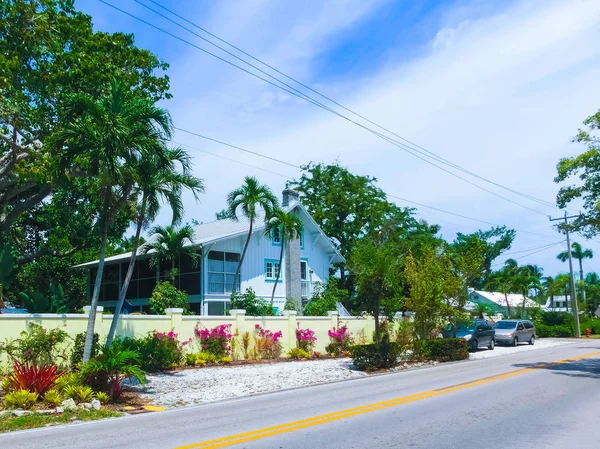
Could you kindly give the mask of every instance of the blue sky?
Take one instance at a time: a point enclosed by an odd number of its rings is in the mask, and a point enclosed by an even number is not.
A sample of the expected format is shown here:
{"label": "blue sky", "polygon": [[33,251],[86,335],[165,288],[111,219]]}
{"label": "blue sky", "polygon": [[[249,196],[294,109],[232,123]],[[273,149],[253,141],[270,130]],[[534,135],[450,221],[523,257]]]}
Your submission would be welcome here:
{"label": "blue sky", "polygon": [[[551,202],[558,191],[553,181],[557,159],[582,150],[569,142],[584,118],[598,110],[600,94],[594,87],[600,74],[600,4],[592,0],[515,0],[496,2],[481,0],[343,0],[290,2],[275,0],[254,0],[209,2],[156,0],[185,17],[380,124],[478,174]],[[401,150],[340,119],[152,29],[94,0],[76,0],[76,6],[91,15],[97,30],[134,32],[138,46],[150,49],[170,65],[173,99],[165,103],[177,126],[298,164],[339,161],[354,172],[376,176],[385,192],[442,209],[538,234],[519,233],[512,251],[534,249],[561,240],[545,216],[561,212],[486,185],[485,187],[538,211],[534,213],[482,191],[419,160]],[[178,132],[174,141],[188,146],[195,159],[195,172],[206,180],[207,191],[199,205],[186,197],[187,217],[208,222],[224,205],[226,195],[250,173],[280,192],[287,177],[298,177],[298,170],[264,160]],[[486,225],[419,207],[420,216],[441,224],[444,236],[451,239],[458,232],[471,232]],[[205,48],[211,47],[130,0],[106,0]],[[518,260],[544,266],[549,275],[567,268],[555,259],[561,245]],[[198,150],[212,152],[258,168],[230,162]],[[600,244],[594,241],[583,243],[596,251],[600,260]],[[592,260],[587,268],[600,270],[600,264]],[[527,251],[514,253],[515,257],[527,256]],[[167,211],[158,220],[168,221]]]}

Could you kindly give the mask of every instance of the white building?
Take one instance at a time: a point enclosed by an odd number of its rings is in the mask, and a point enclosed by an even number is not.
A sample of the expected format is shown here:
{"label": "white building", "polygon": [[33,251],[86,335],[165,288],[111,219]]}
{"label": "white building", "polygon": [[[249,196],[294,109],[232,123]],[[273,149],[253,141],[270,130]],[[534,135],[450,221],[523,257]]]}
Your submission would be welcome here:
{"label": "white building", "polygon": [[[277,272],[282,269],[273,304],[277,312],[283,310],[286,298],[296,298],[310,299],[315,282],[324,282],[328,279],[330,264],[344,261],[333,244],[298,200],[298,193],[292,190],[285,190],[282,205],[284,210],[297,214],[303,222],[302,238],[285,243],[283,267],[279,267],[281,241],[278,235],[264,236],[264,217],[257,217],[251,238],[241,269],[239,292],[243,292],[251,287],[258,296],[270,299]],[[191,310],[200,315],[222,315],[230,306],[230,298],[236,270],[249,228],[249,222],[241,217],[238,221],[227,219],[201,224],[195,227],[195,246],[198,250],[199,262],[195,265],[182,257],[177,263],[178,273],[175,283],[178,288],[187,292]],[[128,303],[132,305],[134,310],[148,311],[149,298],[158,281],[168,278],[168,266],[153,270],[149,266],[150,253],[142,256],[138,250],[134,273],[126,297]],[[99,304],[109,309],[115,307],[122,282],[126,273],[131,252],[106,258]],[[98,260],[77,266],[89,269],[88,294],[90,299]]]}
{"label": "white building", "polygon": [[[512,312],[513,311],[522,308],[524,299],[523,295],[519,294],[510,293],[506,295],[500,292],[489,292],[470,289],[469,294],[469,300],[478,304],[485,304],[489,306],[497,313],[507,314],[507,300]],[[527,297],[525,300],[525,308],[539,308],[540,306],[537,302]]]}
{"label": "white building", "polygon": [[567,312],[571,310],[571,302],[569,296],[555,296],[552,298],[548,298],[545,304],[542,308],[545,311],[563,312]]}

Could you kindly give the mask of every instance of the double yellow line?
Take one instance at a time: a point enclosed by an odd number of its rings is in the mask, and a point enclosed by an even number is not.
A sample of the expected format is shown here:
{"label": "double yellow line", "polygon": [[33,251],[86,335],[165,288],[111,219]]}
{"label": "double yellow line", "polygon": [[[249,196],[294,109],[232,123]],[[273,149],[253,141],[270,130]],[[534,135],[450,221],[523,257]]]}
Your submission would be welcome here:
{"label": "double yellow line", "polygon": [[600,355],[600,351],[590,353],[529,368],[525,368],[446,387],[422,392],[352,408],[342,410],[305,419],[234,435],[205,441],[175,448],[176,449],[216,449],[235,445],[319,425],[371,412],[435,397],[504,379],[515,377],[533,371]]}

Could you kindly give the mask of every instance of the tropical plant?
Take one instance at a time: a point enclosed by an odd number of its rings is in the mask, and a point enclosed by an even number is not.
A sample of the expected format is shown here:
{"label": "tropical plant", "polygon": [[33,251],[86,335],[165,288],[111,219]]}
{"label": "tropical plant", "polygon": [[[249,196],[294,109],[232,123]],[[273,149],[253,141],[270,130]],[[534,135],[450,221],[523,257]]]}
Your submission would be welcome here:
{"label": "tropical plant", "polygon": [[195,234],[193,229],[190,225],[186,225],[178,229],[173,226],[155,226],[150,230],[151,240],[145,244],[142,250],[143,254],[153,251],[150,261],[150,266],[154,268],[159,268],[163,262],[170,264],[169,276],[174,285],[178,271],[176,267],[177,260],[182,256],[186,256],[190,258],[193,264],[197,264],[199,256],[195,247]]}
{"label": "tropical plant", "polygon": [[293,348],[289,350],[287,354],[290,359],[294,359],[298,360],[303,359],[308,359],[312,356],[306,351],[300,348]]}
{"label": "tropical plant", "polygon": [[123,380],[127,378],[133,378],[142,384],[146,383],[145,373],[140,367],[142,361],[139,353],[131,350],[125,350],[114,344],[109,347],[104,347],[101,354],[92,359],[84,365],[81,372],[87,383],[97,386],[102,391],[108,394],[113,402],[119,399],[123,391],[122,384]]}
{"label": "tropical plant", "polygon": [[265,219],[271,216],[273,212],[278,206],[277,198],[267,186],[260,184],[258,180],[254,177],[246,176],[242,186],[230,192],[227,198],[227,214],[233,220],[238,221],[240,212],[249,222],[249,227],[247,236],[233,281],[232,294],[235,294],[238,290],[238,284],[240,280],[240,272],[247,250],[253,230],[254,223],[260,215],[259,209],[263,210]]}
{"label": "tropical plant", "polygon": [[59,328],[48,330],[39,325],[34,323],[29,323],[29,331],[22,331],[19,338],[5,343],[0,349],[8,354],[11,359],[23,363],[29,363],[37,365],[49,365],[59,363],[60,360],[66,360],[66,355],[62,345],[68,340],[68,334],[63,330]]}
{"label": "tropical plant", "polygon": [[[83,332],[76,335],[75,337],[70,359],[71,369],[78,369],[80,364],[82,363],[84,347],[85,345],[86,334],[87,333]],[[94,357],[100,352],[99,333],[94,333],[93,339],[93,343],[92,347],[91,356]]]}
{"label": "tropical plant", "polygon": [[106,403],[110,402],[110,397],[104,392],[99,392],[95,393],[95,398],[99,400],[101,404],[108,404]]}
{"label": "tropical plant", "polygon": [[281,341],[282,335],[282,331],[273,332],[260,326],[260,324],[255,324],[255,345],[259,358],[264,359],[274,359],[280,357],[282,350],[282,345]]}
{"label": "tropical plant", "polygon": [[309,329],[302,329],[298,327],[296,330],[296,337],[297,347],[310,354],[313,350],[315,343],[316,345],[317,338],[314,331]]}
{"label": "tropical plant", "polygon": [[[576,242],[572,242],[571,247],[571,251],[572,257],[578,261],[579,269],[579,279],[582,285],[581,291],[582,293],[583,299],[585,302],[586,298],[585,281],[583,269],[583,260],[593,258],[593,251],[590,249],[583,249],[581,245]],[[567,249],[558,254],[556,258],[565,263],[569,258],[569,253]]]}
{"label": "tropical plant", "polygon": [[327,316],[327,312],[337,310],[337,303],[343,303],[348,297],[348,291],[338,287],[337,277],[331,276],[326,283],[317,282],[314,286],[312,296],[304,308],[304,315],[309,316]]}
{"label": "tropical plant", "polygon": [[229,355],[231,348],[231,340],[234,336],[231,330],[231,324],[222,324],[211,329],[205,328],[201,328],[197,324],[194,330],[196,336],[199,340],[199,345],[202,351],[212,354],[219,358]]}
{"label": "tropical plant", "polygon": [[70,124],[58,133],[55,138],[57,143],[62,144],[66,149],[63,160],[65,165],[69,167],[75,165],[92,180],[102,203],[99,225],[101,239],[100,254],[91,302],[91,311],[89,315],[83,359],[84,364],[90,359],[94,333],[96,312],[103,275],[109,229],[116,215],[131,199],[136,181],[135,169],[145,160],[151,160],[156,148],[157,143],[171,137],[171,119],[167,111],[156,106],[154,100],[144,96],[135,94],[117,80],[113,80],[108,93],[99,97],[86,95],[78,96],[66,112],[71,119]]}
{"label": "tropical plant", "polygon": [[168,308],[181,308],[185,311],[189,308],[188,299],[188,295],[184,292],[177,289],[174,285],[167,281],[163,281],[158,284],[153,291],[149,300],[150,312],[155,315],[165,315],[165,310]]}
{"label": "tropical plant", "polygon": [[62,397],[60,393],[56,390],[55,389],[51,389],[46,392],[43,397],[44,401],[45,404],[56,407],[61,405],[62,401]]}
{"label": "tropical plant", "polygon": [[523,297],[521,314],[521,318],[525,317],[526,302],[529,294],[532,290],[540,291],[542,287],[541,282],[543,271],[542,269],[535,265],[526,265],[518,268],[517,275],[515,278],[515,285]]}
{"label": "tropical plant", "polygon": [[242,309],[246,311],[247,316],[272,316],[275,314],[272,306],[265,300],[257,296],[252,288],[248,287],[244,293],[236,293],[231,295],[231,309]]}
{"label": "tropical plant", "polygon": [[73,385],[66,387],[63,393],[66,397],[74,400],[78,403],[89,403],[94,397],[94,392],[92,388],[88,386],[78,386]]}
{"label": "tropical plant", "polygon": [[8,376],[13,390],[27,390],[38,394],[42,394],[53,387],[60,374],[56,365],[43,365],[39,366],[32,364],[15,361],[13,365],[13,373]]}
{"label": "tropical plant", "polygon": [[23,292],[19,293],[19,296],[24,306],[29,313],[56,313],[61,314],[70,312],[74,310],[76,302],[76,299],[69,300],[65,294],[62,285],[53,283],[51,283],[47,293],[38,290],[29,293]]}
{"label": "tropical plant", "polygon": [[505,268],[491,273],[485,286],[486,289],[493,291],[497,291],[501,292],[504,296],[507,310],[507,315],[510,316],[511,312],[510,304],[508,298],[508,294],[512,293],[515,289],[514,276],[506,266]]}
{"label": "tropical plant", "polygon": [[542,286],[544,294],[550,298],[550,304],[553,309],[554,307],[554,298],[560,291],[556,282],[555,278],[551,276],[547,276],[543,278]]}
{"label": "tropical plant", "polygon": [[337,328],[334,328],[328,331],[328,335],[330,339],[330,343],[326,346],[326,350],[328,354],[339,356],[345,351],[349,351],[351,349],[353,342],[353,338],[351,333],[346,325],[343,325]]}
{"label": "tropical plant", "polygon": [[123,281],[113,318],[106,342],[107,347],[112,343],[121,311],[132,276],[136,260],[142,227],[146,223],[155,219],[163,202],[169,205],[172,212],[172,225],[178,225],[181,221],[184,209],[182,199],[183,190],[190,190],[198,202],[198,195],[204,191],[203,181],[193,176],[191,172],[191,164],[189,155],[182,148],[168,149],[163,145],[157,145],[157,153],[149,160],[144,160],[136,171],[138,178],[136,193],[138,197],[138,205],[136,209],[136,230],[133,239],[130,259],[127,272]]}
{"label": "tropical plant", "polygon": [[29,409],[33,407],[36,403],[39,396],[37,393],[26,390],[20,390],[16,391],[13,391],[5,395],[3,401],[4,406],[9,409],[19,408],[22,409]]}
{"label": "tropical plant", "polygon": [[141,357],[142,362],[141,367],[146,371],[153,372],[176,368],[184,361],[184,348],[190,343],[192,339],[182,342],[179,341],[178,334],[173,331],[165,332],[152,331],[145,338],[136,340],[134,345],[127,349],[133,349],[139,352]]}
{"label": "tropical plant", "polygon": [[565,298],[565,303],[567,312],[569,309],[569,301],[572,301],[572,298],[570,298],[570,286],[571,284],[570,275],[565,273],[561,273],[555,277],[556,288],[561,290]]}
{"label": "tropical plant", "polygon": [[67,388],[74,386],[81,386],[83,381],[82,377],[80,373],[70,372],[72,373],[64,373],[56,380],[54,388],[56,390],[60,393],[64,393]]}
{"label": "tropical plant", "polygon": [[477,314],[478,318],[483,319],[484,319],[484,315],[488,314],[489,315],[492,311],[492,310],[489,305],[481,303],[476,303],[473,311]]}

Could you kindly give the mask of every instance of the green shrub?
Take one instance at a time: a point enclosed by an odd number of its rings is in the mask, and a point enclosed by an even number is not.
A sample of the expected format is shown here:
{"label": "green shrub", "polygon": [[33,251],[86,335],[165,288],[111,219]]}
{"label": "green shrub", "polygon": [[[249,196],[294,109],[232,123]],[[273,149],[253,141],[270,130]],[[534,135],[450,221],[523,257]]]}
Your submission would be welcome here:
{"label": "green shrub", "polygon": [[231,299],[231,309],[242,309],[246,310],[246,316],[275,316],[274,310],[267,301],[259,297],[258,298],[252,288],[247,288],[245,293],[232,294]]}
{"label": "green shrub", "polygon": [[66,373],[60,376],[56,381],[54,388],[60,393],[64,393],[67,388],[73,386],[81,386],[83,381],[82,377],[77,373],[71,372],[73,373]]}
{"label": "green shrub", "polygon": [[13,390],[11,380],[9,376],[5,376],[7,377],[3,378],[1,383],[0,384],[0,389],[1,389],[6,393]]}
{"label": "green shrub", "polygon": [[49,406],[55,407],[60,406],[62,402],[62,398],[60,393],[55,389],[54,389],[47,391],[44,395],[44,403],[48,405]]}
{"label": "green shrub", "polygon": [[100,401],[101,404],[107,404],[110,400],[110,399],[109,395],[104,392],[99,392],[95,393],[95,398]]}
{"label": "green shrub", "polygon": [[20,390],[11,392],[5,395],[3,402],[4,406],[8,409],[20,408],[25,409],[30,409],[36,404],[39,394],[25,390]]}
{"label": "green shrub", "polygon": [[94,392],[92,388],[88,386],[71,386],[66,387],[64,391],[64,395],[68,398],[72,399],[79,403],[86,403],[90,402],[94,397]]}
{"label": "green shrub", "polygon": [[30,323],[29,331],[22,331],[19,338],[0,345],[3,351],[7,353],[9,357],[22,363],[31,363],[39,366],[57,364],[61,361],[65,361],[66,359],[63,343],[67,342],[68,336],[66,332],[58,328],[50,330],[44,329],[41,325]]}
{"label": "green shrub", "polygon": [[[75,336],[74,343],[70,358],[71,368],[76,369],[80,363],[82,363],[84,349],[86,336],[86,332],[82,332]],[[95,357],[100,351],[99,337],[98,333],[94,333],[92,346],[91,357]]]}
{"label": "green shrub", "polygon": [[163,281],[158,284],[153,291],[149,301],[150,312],[155,315],[166,315],[165,309],[170,308],[180,308],[184,309],[184,314],[188,308],[188,294],[177,289],[174,285],[167,281]]}
{"label": "green shrub", "polygon": [[312,356],[306,351],[300,348],[294,348],[289,350],[287,354],[289,358],[294,359],[308,359]]}
{"label": "green shrub", "polygon": [[413,323],[406,321],[399,321],[397,325],[393,336],[395,340],[400,346],[406,350],[411,348],[415,339],[416,332]]}
{"label": "green shrub", "polygon": [[141,368],[145,371],[153,372],[166,370],[175,368],[183,363],[184,357],[184,350],[183,345],[178,339],[178,334],[172,332],[158,332],[154,331],[143,339],[133,340],[133,347],[129,348],[139,352],[141,356]]}
{"label": "green shrub", "polygon": [[565,338],[574,336],[574,332],[573,328],[569,325],[546,325],[541,323],[536,325],[536,335],[541,338],[552,337]]}
{"label": "green shrub", "polygon": [[389,342],[386,338],[384,341],[363,345],[355,345],[352,349],[352,357],[354,366],[359,370],[364,371],[370,371],[390,368],[397,365],[399,357],[405,352],[396,342]]}
{"label": "green shrub", "polygon": [[338,286],[338,279],[332,276],[325,284],[321,283],[315,283],[311,300],[306,305],[304,308],[304,315],[309,316],[327,316],[327,312],[337,310],[337,302],[342,302],[349,297],[347,290],[339,289]]}
{"label": "green shrub", "polygon": [[417,360],[424,361],[430,361],[447,362],[451,361],[464,360],[469,358],[468,346],[466,340],[459,338],[446,338],[442,339],[420,340],[415,340],[413,344],[413,352],[412,357]]}
{"label": "green shrub", "polygon": [[298,304],[298,300],[294,298],[286,298],[286,301],[284,306],[284,310],[291,311],[297,311]]}
{"label": "green shrub", "polygon": [[209,364],[218,364],[220,361],[227,360],[231,361],[231,359],[225,356],[221,357],[206,351],[203,351],[199,353],[192,353],[186,354],[186,364],[190,366],[194,366],[198,365],[203,366]]}

